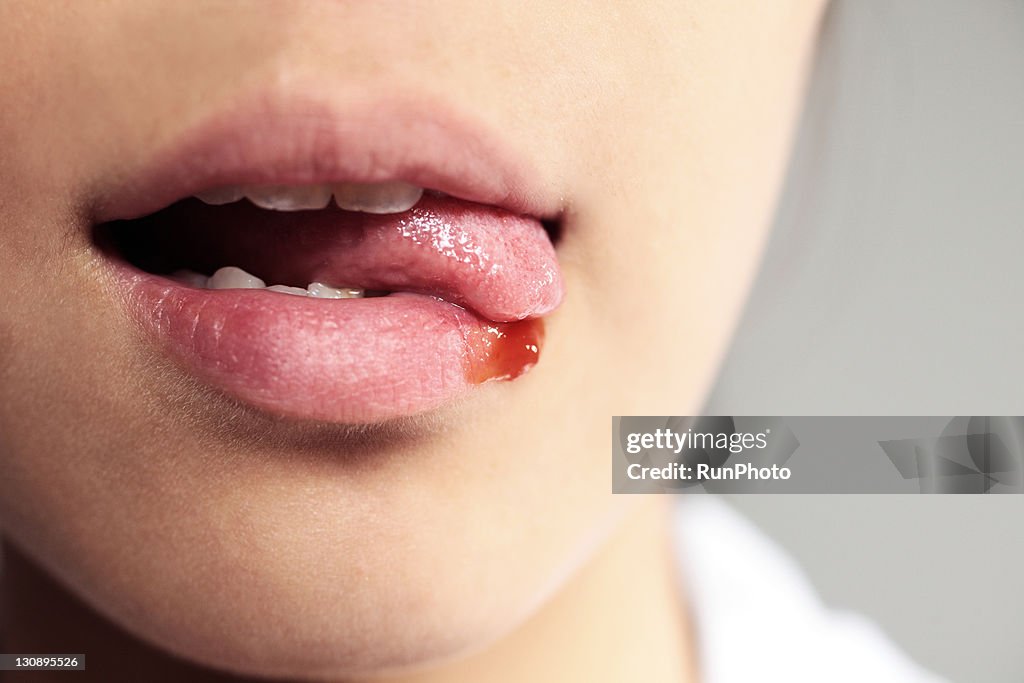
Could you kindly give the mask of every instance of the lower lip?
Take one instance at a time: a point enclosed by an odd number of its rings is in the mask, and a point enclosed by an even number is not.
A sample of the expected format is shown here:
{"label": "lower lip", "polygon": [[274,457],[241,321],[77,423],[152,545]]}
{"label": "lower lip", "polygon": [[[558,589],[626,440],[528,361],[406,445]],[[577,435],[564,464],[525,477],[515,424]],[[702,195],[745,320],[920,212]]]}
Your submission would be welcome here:
{"label": "lower lip", "polygon": [[277,415],[349,424],[370,423],[428,412],[458,398],[485,381],[517,378],[537,362],[544,333],[540,319],[495,324],[455,305],[425,295],[395,294],[385,297],[342,300],[311,299],[259,290],[198,290],[121,265],[118,273],[131,315],[156,343],[191,373],[230,396]]}

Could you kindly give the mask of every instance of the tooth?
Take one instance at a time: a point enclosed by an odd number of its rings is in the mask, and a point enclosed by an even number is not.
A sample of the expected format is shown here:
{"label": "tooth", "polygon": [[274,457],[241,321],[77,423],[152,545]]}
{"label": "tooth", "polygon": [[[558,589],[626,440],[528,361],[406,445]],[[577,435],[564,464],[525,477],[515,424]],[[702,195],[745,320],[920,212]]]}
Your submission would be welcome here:
{"label": "tooth", "polygon": [[313,282],[308,287],[309,295],[318,298],[338,299],[357,298],[363,298],[365,293],[363,289],[357,288],[337,288],[331,287],[319,282]]}
{"label": "tooth", "polygon": [[346,183],[333,186],[334,199],[339,207],[346,210],[378,214],[401,213],[411,208],[420,200],[424,189],[401,181],[368,184]]}
{"label": "tooth", "polygon": [[198,193],[195,196],[206,204],[217,205],[222,205],[238,201],[244,197],[244,193],[243,188],[236,186],[225,186]]}
{"label": "tooth", "polygon": [[331,201],[331,188],[323,185],[307,185],[305,186],[261,186],[245,188],[245,195],[252,203],[261,208],[266,209],[284,211],[292,211],[324,209]]}
{"label": "tooth", "polygon": [[301,288],[283,285],[274,285],[266,288],[267,290],[277,292],[293,295],[304,296],[308,296],[309,292],[306,290]]}
{"label": "tooth", "polygon": [[171,278],[179,282],[197,288],[207,288],[208,277],[199,273],[187,269],[185,270],[178,270],[171,275]]}
{"label": "tooth", "polygon": [[229,266],[218,269],[209,279],[207,287],[211,289],[226,289],[241,288],[245,289],[258,288],[263,288],[266,286],[264,281],[252,275],[240,268]]}

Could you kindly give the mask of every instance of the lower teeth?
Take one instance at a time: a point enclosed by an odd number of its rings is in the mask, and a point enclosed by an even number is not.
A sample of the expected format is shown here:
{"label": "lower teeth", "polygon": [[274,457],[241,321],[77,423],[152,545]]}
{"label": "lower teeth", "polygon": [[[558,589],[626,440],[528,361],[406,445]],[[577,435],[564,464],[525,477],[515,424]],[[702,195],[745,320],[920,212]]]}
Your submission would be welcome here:
{"label": "lower teeth", "polygon": [[340,299],[349,298],[359,298],[365,296],[365,290],[358,288],[351,288],[347,287],[341,288],[334,288],[319,282],[314,282],[309,285],[307,289],[309,295],[320,298]]}
{"label": "lower teeth", "polygon": [[264,281],[237,267],[228,266],[218,269],[210,278],[190,270],[180,270],[171,275],[172,279],[195,288],[214,289],[261,289],[284,294],[329,299],[365,298],[365,289],[350,287],[332,287],[320,282],[312,282],[306,289],[278,284],[267,287]]}

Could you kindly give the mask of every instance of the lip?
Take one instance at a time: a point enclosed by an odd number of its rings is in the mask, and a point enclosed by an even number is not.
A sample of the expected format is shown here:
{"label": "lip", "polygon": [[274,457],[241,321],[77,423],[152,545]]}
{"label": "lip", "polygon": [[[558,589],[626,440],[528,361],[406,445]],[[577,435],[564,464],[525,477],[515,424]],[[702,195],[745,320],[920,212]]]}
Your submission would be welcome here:
{"label": "lip", "polygon": [[[474,310],[426,291],[400,292],[384,297],[341,301],[306,298],[255,290],[200,290],[142,271],[119,259],[106,259],[111,282],[144,337],[189,373],[238,400],[282,416],[342,423],[371,423],[430,411],[463,397],[485,381],[515,379],[537,363],[544,334],[542,317],[560,304],[563,288],[553,249],[536,217],[557,215],[560,206],[532,182],[527,165],[503,149],[498,138],[443,107],[433,111],[414,101],[393,99],[339,107],[311,98],[262,95],[215,113],[154,155],[154,160],[109,191],[100,193],[93,212],[95,223],[141,217],[205,189],[223,185],[406,181],[489,207],[477,207],[481,212],[501,209],[520,222],[534,221],[542,236],[528,236],[539,248],[526,253],[551,264],[537,270],[507,249],[479,271],[522,271],[506,287],[530,290],[545,303],[508,312],[501,321],[485,317],[486,300]],[[437,282],[440,292],[477,290],[479,283],[463,277],[457,268],[447,275],[455,282]]]}
{"label": "lip", "polygon": [[344,182],[368,183],[399,179],[462,199],[544,219],[556,217],[563,211],[562,200],[536,180],[541,176],[503,143],[498,133],[448,104],[425,96],[390,96],[366,99],[344,98],[341,104],[312,95],[274,91],[246,96],[209,115],[155,152],[149,162],[120,178],[116,187],[97,189],[91,212],[94,223],[140,217],[203,190],[224,185],[305,184]]}

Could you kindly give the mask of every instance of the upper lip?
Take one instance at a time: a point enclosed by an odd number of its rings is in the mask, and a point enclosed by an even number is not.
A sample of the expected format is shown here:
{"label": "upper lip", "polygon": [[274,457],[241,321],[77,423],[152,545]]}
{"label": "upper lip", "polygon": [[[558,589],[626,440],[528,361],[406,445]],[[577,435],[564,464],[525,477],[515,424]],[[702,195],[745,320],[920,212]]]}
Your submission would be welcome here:
{"label": "upper lip", "polygon": [[289,185],[400,180],[473,202],[492,205],[517,213],[544,219],[555,218],[562,210],[561,201],[539,181],[539,174],[504,144],[498,134],[479,120],[444,103],[413,96],[367,98],[341,106],[320,95],[273,92],[257,92],[213,111],[155,150],[139,169],[130,169],[119,184],[100,192],[91,210],[94,223],[135,218],[154,212],[180,199],[214,187],[229,185]]}

